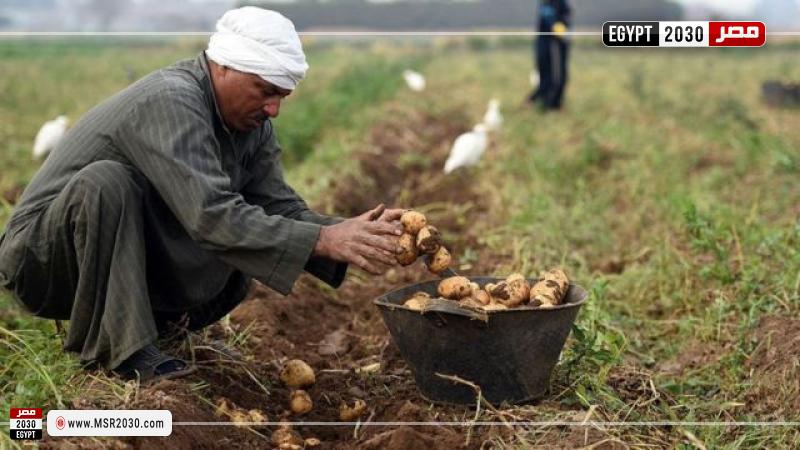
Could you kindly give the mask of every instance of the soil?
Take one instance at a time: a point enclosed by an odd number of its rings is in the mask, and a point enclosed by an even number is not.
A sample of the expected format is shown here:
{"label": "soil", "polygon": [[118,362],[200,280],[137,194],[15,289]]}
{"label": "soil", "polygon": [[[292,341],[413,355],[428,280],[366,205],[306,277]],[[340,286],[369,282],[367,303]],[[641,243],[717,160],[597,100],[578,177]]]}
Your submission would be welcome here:
{"label": "soil", "polygon": [[[199,370],[189,377],[140,388],[132,399],[99,398],[90,392],[74,406],[88,408],[101,403],[103,407],[170,408],[174,421],[226,421],[228,416],[215,414],[216,406],[223,401],[242,411],[257,409],[271,421],[286,420],[320,422],[339,421],[339,404],[361,398],[368,405],[361,422],[418,422],[471,420],[475,413],[471,407],[433,406],[419,395],[410,372],[371,301],[378,296],[408,284],[435,278],[418,262],[408,267],[399,267],[380,277],[370,277],[351,269],[341,288],[334,290],[305,274],[297,283],[291,295],[283,297],[254,281],[248,298],[230,316],[230,324],[216,323],[195,340],[194,354],[185,351],[182,356],[195,359]],[[471,127],[462,113],[454,112],[438,118],[422,112],[401,112],[390,122],[379,124],[371,133],[370,143],[356,153],[361,169],[359,176],[343,177],[326,201],[335,202],[340,216],[360,214],[381,201],[393,207],[421,207],[438,204],[449,205],[427,213],[430,222],[438,227],[456,259],[465,244],[479,249],[477,231],[490,227],[489,201],[472,180],[475,172],[467,170],[446,177],[440,172],[454,137]],[[515,431],[503,426],[462,427],[426,425],[326,426],[304,425],[293,428],[304,438],[316,437],[322,441],[320,448],[411,449],[442,449],[479,448],[501,440],[512,443]],[[269,437],[276,427],[175,426],[169,439],[121,439],[97,441],[98,446],[126,448],[271,448]],[[287,410],[290,391],[278,379],[280,367],[287,359],[301,358],[314,368],[318,380],[308,391],[315,407],[303,417],[291,416]],[[202,345],[210,338],[229,338],[242,335],[242,360],[221,359]],[[464,275],[491,275],[500,256],[479,252],[479,256]],[[604,437],[580,430],[580,445],[590,445]],[[543,436],[541,444],[564,445],[564,435]],[[377,362],[381,369],[362,375],[353,370]],[[456,214],[450,205],[472,205]],[[70,446],[72,441],[58,440],[58,444]],[[81,449],[92,445],[80,440]]]}
{"label": "soil", "polygon": [[753,414],[764,419],[791,421],[800,418],[800,320],[791,317],[775,316],[763,316],[755,331],[753,339],[755,346],[746,366],[751,372],[753,387],[747,396],[748,407],[753,409]]}
{"label": "soil", "polygon": [[729,349],[715,345],[710,345],[704,342],[691,342],[683,347],[673,360],[667,361],[658,365],[659,371],[665,374],[676,375],[681,375],[692,370],[696,370],[717,362]]}

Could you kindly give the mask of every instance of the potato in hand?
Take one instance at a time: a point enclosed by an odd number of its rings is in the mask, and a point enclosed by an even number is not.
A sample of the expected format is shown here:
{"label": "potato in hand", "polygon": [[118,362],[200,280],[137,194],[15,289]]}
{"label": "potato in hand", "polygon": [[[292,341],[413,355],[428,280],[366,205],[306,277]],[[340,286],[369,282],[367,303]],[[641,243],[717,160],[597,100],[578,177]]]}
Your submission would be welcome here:
{"label": "potato in hand", "polygon": [[407,266],[413,264],[420,255],[427,254],[426,265],[430,271],[436,274],[440,273],[450,266],[452,256],[444,244],[441,234],[437,228],[428,224],[427,219],[423,214],[409,209],[400,218],[405,232],[400,236],[398,243],[398,251],[395,258],[400,265]]}
{"label": "potato in hand", "polygon": [[395,257],[399,264],[406,266],[414,263],[418,257],[418,253],[415,241],[415,237],[412,235],[404,232],[400,237],[398,241],[399,250]]}
{"label": "potato in hand", "polygon": [[416,236],[422,228],[427,225],[427,219],[423,214],[413,210],[409,210],[402,214],[400,221],[406,233]]}
{"label": "potato in hand", "polygon": [[417,248],[420,253],[429,254],[433,254],[437,252],[443,243],[442,244],[442,239],[438,229],[431,225],[427,225],[421,229],[417,235],[416,242]]}
{"label": "potato in hand", "polygon": [[440,273],[449,267],[452,259],[449,251],[442,245],[433,255],[429,255],[426,261],[426,265],[428,269],[432,272],[436,274]]}

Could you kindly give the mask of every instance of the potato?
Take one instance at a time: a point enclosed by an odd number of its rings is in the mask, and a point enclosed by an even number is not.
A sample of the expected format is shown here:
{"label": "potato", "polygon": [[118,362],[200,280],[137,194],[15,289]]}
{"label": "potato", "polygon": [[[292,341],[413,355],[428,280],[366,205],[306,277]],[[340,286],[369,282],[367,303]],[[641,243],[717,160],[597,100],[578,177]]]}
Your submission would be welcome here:
{"label": "potato", "polygon": [[230,412],[229,416],[230,420],[235,426],[240,427],[246,427],[250,425],[246,425],[251,421],[249,415],[241,410],[235,410]]}
{"label": "potato", "polygon": [[507,283],[505,281],[501,281],[496,284],[489,283],[486,287],[487,291],[491,297],[494,302],[499,302],[505,304],[511,297],[508,287]]}
{"label": "potato", "polygon": [[508,301],[503,303],[507,306],[514,307],[523,304],[529,300],[530,289],[530,285],[523,275],[515,273],[506,278],[506,282],[510,297]]}
{"label": "potato", "polygon": [[428,257],[426,264],[429,270],[434,273],[437,274],[443,271],[449,267],[451,262],[451,256],[449,251],[442,245],[434,254]]}
{"label": "potato", "polygon": [[431,296],[431,295],[426,292],[422,291],[418,291],[411,296],[405,301],[407,302],[413,299],[416,299],[422,302],[429,300],[430,300]]}
{"label": "potato", "polygon": [[491,298],[489,294],[484,290],[480,289],[476,289],[478,290],[473,290],[473,292],[472,297],[481,304],[483,305],[487,305],[491,302]]}
{"label": "potato", "polygon": [[339,417],[341,421],[347,422],[354,421],[363,415],[366,410],[366,403],[362,400],[356,398],[353,408],[344,403],[341,404],[339,408]]}
{"label": "potato", "polygon": [[419,253],[432,254],[436,253],[443,243],[440,232],[433,225],[429,225],[422,228],[417,235],[416,240],[416,245]]}
{"label": "potato", "polygon": [[527,279],[522,274],[518,273],[512,273],[505,279],[506,283],[510,284],[515,281],[518,280],[523,280]]}
{"label": "potato", "polygon": [[418,257],[418,251],[416,245],[414,236],[404,232],[399,238],[398,242],[398,246],[401,251],[394,256],[400,265],[407,266],[414,263]]}
{"label": "potato", "polygon": [[430,295],[425,292],[420,291],[416,293],[411,297],[404,302],[404,306],[414,310],[423,310],[427,305],[431,297]]}
{"label": "potato", "polygon": [[513,283],[509,283],[505,280],[495,284],[489,283],[486,287],[492,301],[496,303],[500,303],[510,308],[518,306],[527,301],[530,287],[526,280],[515,277],[512,279]]}
{"label": "potato", "polygon": [[406,233],[416,236],[421,229],[427,225],[427,220],[425,216],[421,213],[411,210],[409,210],[402,214],[400,221]]}
{"label": "potato", "polygon": [[232,410],[232,407],[228,403],[228,399],[222,398],[217,401],[217,406],[215,410],[215,414],[220,417],[224,416],[228,416]]}
{"label": "potato", "polygon": [[306,387],[315,384],[315,374],[312,368],[308,364],[303,361],[298,359],[294,359],[287,362],[284,366],[280,374],[280,379],[288,386],[296,388]]}
{"label": "potato", "polygon": [[565,273],[560,269],[556,268],[541,274],[539,280],[530,288],[529,298],[532,305],[542,307],[550,307],[561,304],[569,286],[569,281]]}
{"label": "potato", "polygon": [[313,407],[313,403],[309,395],[306,391],[302,390],[293,390],[290,395],[290,410],[295,414],[300,415],[305,414],[311,411]]}
{"label": "potato", "polygon": [[458,300],[470,296],[473,291],[468,278],[461,276],[455,276],[444,279],[440,282],[437,288],[437,291],[439,295],[447,299]]}
{"label": "potato", "polygon": [[280,425],[272,434],[271,439],[271,443],[275,446],[280,448],[282,446],[293,445],[302,446],[304,442],[303,438],[288,425]]}
{"label": "potato", "polygon": [[263,411],[256,409],[252,409],[248,411],[249,421],[252,422],[267,422],[268,420],[267,416],[266,415]]}
{"label": "potato", "polygon": [[412,296],[414,297],[427,300],[431,299],[431,295],[426,292],[422,291],[418,291]]}
{"label": "potato", "polygon": [[267,416],[261,411],[257,409],[252,409],[248,411],[245,411],[232,403],[229,404],[227,399],[222,398],[217,401],[217,406],[215,410],[215,414],[221,417],[226,416],[237,426],[249,426],[243,424],[254,422],[267,422],[268,420]]}

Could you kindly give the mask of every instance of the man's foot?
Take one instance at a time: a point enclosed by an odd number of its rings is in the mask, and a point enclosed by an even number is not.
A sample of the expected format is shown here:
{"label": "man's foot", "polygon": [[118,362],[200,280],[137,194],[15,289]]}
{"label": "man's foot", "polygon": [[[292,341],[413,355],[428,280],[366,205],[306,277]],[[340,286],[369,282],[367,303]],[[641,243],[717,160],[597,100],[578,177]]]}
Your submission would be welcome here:
{"label": "man's foot", "polygon": [[242,352],[237,349],[226,344],[225,341],[218,339],[212,339],[206,342],[206,344],[211,350],[216,353],[223,358],[238,361],[243,360],[244,356],[243,356]]}
{"label": "man's foot", "polygon": [[138,378],[141,381],[151,381],[161,379],[169,379],[183,376],[192,373],[195,369],[186,362],[182,360],[163,353],[154,345],[149,344],[132,355],[114,370],[121,378],[129,380]]}

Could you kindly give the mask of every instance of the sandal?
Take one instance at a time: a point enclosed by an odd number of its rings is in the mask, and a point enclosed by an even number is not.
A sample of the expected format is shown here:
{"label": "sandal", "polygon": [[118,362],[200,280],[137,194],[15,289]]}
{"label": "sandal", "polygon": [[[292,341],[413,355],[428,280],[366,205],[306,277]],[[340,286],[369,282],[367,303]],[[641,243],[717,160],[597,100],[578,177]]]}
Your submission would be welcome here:
{"label": "sandal", "polygon": [[138,379],[142,382],[182,377],[195,371],[195,367],[182,360],[163,353],[153,344],[148,345],[134,353],[114,370],[120,377],[127,380]]}
{"label": "sandal", "polygon": [[210,350],[231,360],[240,361],[244,359],[242,352],[237,349],[226,344],[225,341],[218,339],[209,339],[205,344]]}

